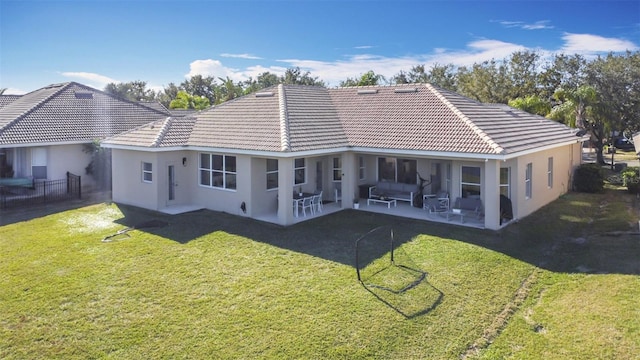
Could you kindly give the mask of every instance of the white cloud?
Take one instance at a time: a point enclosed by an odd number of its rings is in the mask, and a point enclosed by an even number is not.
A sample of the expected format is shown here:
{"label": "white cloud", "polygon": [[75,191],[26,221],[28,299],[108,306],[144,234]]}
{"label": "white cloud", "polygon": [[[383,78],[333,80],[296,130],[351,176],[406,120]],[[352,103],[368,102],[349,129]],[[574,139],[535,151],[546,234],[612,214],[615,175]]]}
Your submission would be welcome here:
{"label": "white cloud", "polygon": [[374,47],[375,46],[368,45],[365,45],[361,46],[356,46],[353,48],[358,49],[370,49]]}
{"label": "white cloud", "polygon": [[215,79],[228,77],[234,81],[241,81],[246,80],[245,77],[239,69],[225,67],[219,60],[207,59],[202,60],[196,60],[190,63],[190,71],[184,76],[188,79],[196,75],[215,77]]}
{"label": "white cloud", "polygon": [[435,48],[429,53],[395,57],[390,57],[374,54],[345,55],[342,59],[326,61],[300,58],[279,59],[275,65],[258,64],[239,69],[226,66],[219,60],[210,59],[193,61],[190,65],[190,71],[186,76],[200,75],[226,78],[227,76],[236,82],[255,78],[266,71],[280,76],[289,68],[297,67],[324,82],[329,86],[336,86],[348,78],[358,78],[363,74],[371,70],[389,80],[401,71],[410,71],[415,65],[425,65],[426,69],[436,64],[444,65],[451,64],[456,67],[465,66],[471,66],[475,63],[480,63],[494,59],[498,61],[510,57],[514,52],[527,50],[536,51],[544,58],[558,51],[569,54],[577,53],[584,55],[613,51],[637,50],[638,46],[630,41],[585,34],[573,34],[565,33],[562,38],[565,42],[565,46],[558,50],[535,48],[530,48],[523,45],[492,39],[480,39],[469,42],[464,49]]}
{"label": "white cloud", "polygon": [[589,34],[579,34],[565,33],[562,37],[565,42],[565,44],[560,51],[570,54],[578,53],[579,54],[590,55],[599,53],[618,52],[622,52],[627,50],[634,51],[640,49],[637,45],[630,41],[616,38],[606,38],[601,36]]}
{"label": "white cloud", "polygon": [[[555,26],[549,25],[550,21],[548,20],[540,20],[533,23],[526,23],[522,21],[513,21],[499,20],[498,23],[505,27],[510,28],[518,28],[526,30],[532,30],[553,29]],[[491,21],[494,22],[496,21]]]}
{"label": "white cloud", "polygon": [[248,54],[234,54],[224,53],[219,55],[222,57],[231,58],[237,58],[253,60],[259,60],[263,58],[255,56]]}
{"label": "white cloud", "polygon": [[116,83],[121,82],[106,76],[94,73],[84,72],[61,72],[60,74],[65,77],[68,77],[74,79],[80,79],[84,83],[88,82],[87,86],[88,85],[92,86],[96,88],[100,89],[104,88],[107,84],[112,83]]}

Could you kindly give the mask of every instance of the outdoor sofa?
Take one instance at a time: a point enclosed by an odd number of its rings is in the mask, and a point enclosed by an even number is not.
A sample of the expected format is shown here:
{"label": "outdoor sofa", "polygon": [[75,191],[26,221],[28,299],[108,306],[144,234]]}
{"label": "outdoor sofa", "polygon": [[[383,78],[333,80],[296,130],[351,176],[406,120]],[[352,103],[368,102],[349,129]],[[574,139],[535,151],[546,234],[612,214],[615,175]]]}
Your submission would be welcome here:
{"label": "outdoor sofa", "polygon": [[369,198],[382,198],[382,197],[399,201],[408,201],[413,207],[414,192],[418,186],[415,184],[409,184],[392,182],[388,182],[380,181],[376,185],[369,187]]}

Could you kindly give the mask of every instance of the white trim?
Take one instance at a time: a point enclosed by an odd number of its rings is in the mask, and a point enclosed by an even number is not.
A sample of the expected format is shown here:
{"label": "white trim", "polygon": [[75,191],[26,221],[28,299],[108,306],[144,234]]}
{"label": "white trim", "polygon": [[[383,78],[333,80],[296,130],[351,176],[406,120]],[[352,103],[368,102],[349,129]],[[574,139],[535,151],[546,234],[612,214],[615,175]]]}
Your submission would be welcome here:
{"label": "white trim", "polygon": [[316,150],[289,152],[258,150],[248,150],[228,148],[217,148],[202,146],[180,146],[155,148],[136,146],[111,144],[105,143],[100,146],[115,149],[154,152],[187,151],[222,153],[240,155],[246,155],[258,157],[285,158],[311,157],[338,154],[348,152],[354,152],[372,155],[390,155],[404,157],[426,158],[448,160],[466,160],[475,161],[496,160],[505,161],[525,155],[583,142],[586,140],[581,138],[576,141],[569,141],[526,150],[509,154],[491,154],[448,152],[378,148],[364,147],[352,147],[348,146]]}

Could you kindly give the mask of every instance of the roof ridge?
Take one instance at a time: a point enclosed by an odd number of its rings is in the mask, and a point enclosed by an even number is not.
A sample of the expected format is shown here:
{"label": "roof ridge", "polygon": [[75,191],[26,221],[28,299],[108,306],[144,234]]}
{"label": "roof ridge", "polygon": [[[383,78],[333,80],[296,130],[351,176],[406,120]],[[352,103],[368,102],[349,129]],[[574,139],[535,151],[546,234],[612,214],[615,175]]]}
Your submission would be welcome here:
{"label": "roof ridge", "polygon": [[481,129],[470,119],[462,112],[434,87],[428,83],[424,85],[428,89],[441,101],[471,129],[477,135],[498,154],[504,153],[504,149],[498,144],[485,132]]}
{"label": "roof ridge", "polygon": [[46,102],[50,100],[54,96],[58,94],[62,91],[69,87],[72,82],[66,82],[68,83],[53,84],[33,91],[25,95],[33,93],[37,91],[56,87],[60,87],[58,89],[42,99],[38,102],[8,122],[0,128],[0,132],[7,129],[30,113],[39,108]]}
{"label": "roof ridge", "polygon": [[171,126],[173,118],[171,117],[167,117],[163,122],[162,126],[156,137],[153,142],[152,141],[151,147],[158,147],[169,130]]}
{"label": "roof ridge", "polygon": [[288,116],[286,98],[285,89],[283,84],[279,84],[278,87],[279,112],[280,124],[280,131],[281,151],[291,151],[290,138],[289,118]]}

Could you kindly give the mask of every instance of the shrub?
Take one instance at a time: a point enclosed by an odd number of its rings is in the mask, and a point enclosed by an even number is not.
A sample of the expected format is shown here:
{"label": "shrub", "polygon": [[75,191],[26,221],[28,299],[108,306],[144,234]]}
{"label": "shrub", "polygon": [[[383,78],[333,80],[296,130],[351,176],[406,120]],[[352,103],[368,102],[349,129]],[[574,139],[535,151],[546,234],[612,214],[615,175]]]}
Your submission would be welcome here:
{"label": "shrub", "polygon": [[640,177],[639,173],[640,167],[628,167],[622,172],[623,184],[626,186],[629,193],[636,194],[640,193]]}
{"label": "shrub", "polygon": [[595,164],[583,164],[576,169],[574,175],[574,189],[579,192],[595,193],[604,190],[604,175],[601,168]]}

